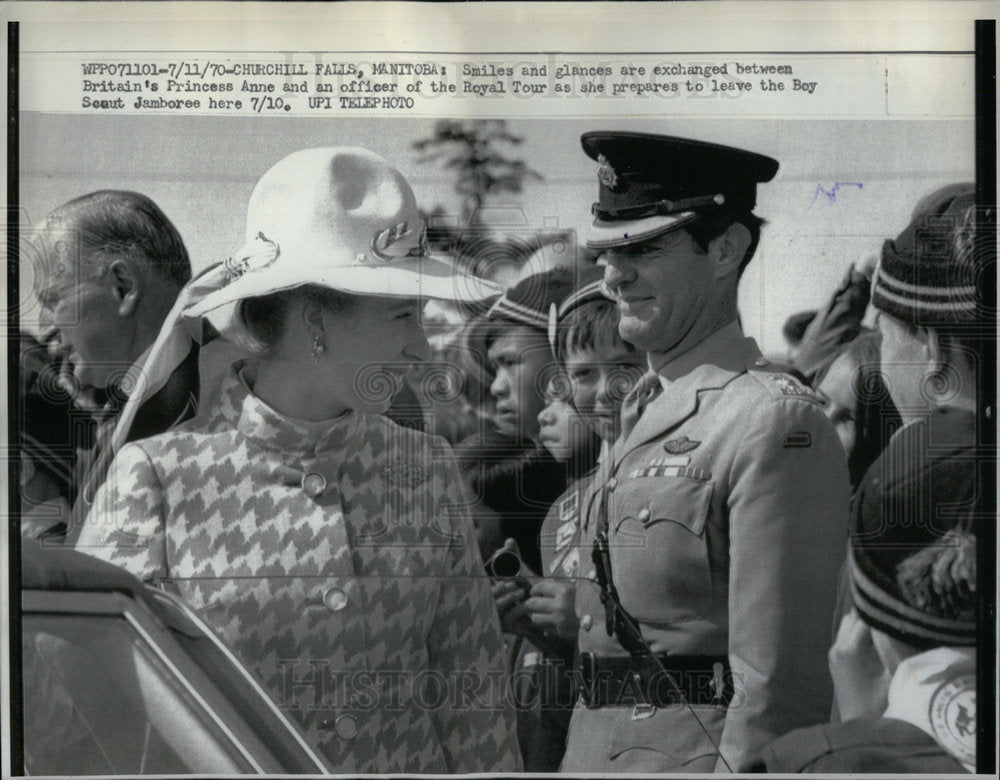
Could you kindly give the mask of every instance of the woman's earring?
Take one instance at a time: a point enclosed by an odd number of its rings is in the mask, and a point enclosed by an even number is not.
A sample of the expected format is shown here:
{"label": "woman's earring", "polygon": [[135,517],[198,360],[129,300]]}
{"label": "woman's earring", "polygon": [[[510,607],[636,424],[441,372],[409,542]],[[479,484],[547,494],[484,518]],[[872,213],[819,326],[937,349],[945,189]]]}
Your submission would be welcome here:
{"label": "woman's earring", "polygon": [[311,355],[314,360],[318,360],[321,354],[325,353],[325,344],[321,336],[317,334],[314,337],[311,351]]}

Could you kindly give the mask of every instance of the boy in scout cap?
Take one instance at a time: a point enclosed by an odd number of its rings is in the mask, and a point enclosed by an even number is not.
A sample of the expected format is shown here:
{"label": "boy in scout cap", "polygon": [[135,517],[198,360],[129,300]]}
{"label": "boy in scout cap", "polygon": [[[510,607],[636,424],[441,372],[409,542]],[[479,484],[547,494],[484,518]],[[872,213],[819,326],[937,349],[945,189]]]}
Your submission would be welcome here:
{"label": "boy in scout cap", "polygon": [[[456,448],[475,496],[496,512],[475,514],[485,559],[506,539],[513,538],[525,563],[535,572],[542,571],[537,534],[551,502],[566,488],[566,464],[558,464],[541,442],[538,416],[546,404],[544,394],[548,378],[557,369],[547,337],[549,307],[565,298],[573,289],[579,271],[563,267],[525,277],[494,302],[484,319],[469,332],[465,345],[472,358],[485,366],[492,379],[488,389],[495,402],[494,428],[464,441]],[[490,481],[500,487],[500,491],[487,490]],[[487,492],[495,494],[488,501]]]}
{"label": "boy in scout cap", "polygon": [[572,675],[579,622],[574,610],[576,578],[587,559],[580,546],[582,509],[594,497],[598,451],[614,441],[622,399],[642,372],[645,357],[620,339],[617,330],[618,317],[615,304],[601,293],[602,268],[588,266],[580,270],[576,289],[560,303],[549,308],[549,341],[560,370],[548,383],[549,404],[539,415],[543,440],[549,448],[561,414],[571,414],[568,426],[579,425],[577,450],[566,457],[571,466],[571,482],[549,510],[539,534],[543,577],[533,583],[529,594],[512,582],[497,583],[498,607],[510,607],[509,618],[525,622],[527,634],[542,652],[529,655],[518,681],[529,695],[519,695],[518,703],[530,705],[534,718],[523,717],[528,726],[519,733],[526,771],[557,771],[564,752],[567,730],[577,694]]}
{"label": "boy in scout cap", "polygon": [[[976,771],[976,514],[986,509],[976,498],[977,453],[973,445],[953,439],[933,449],[927,447],[927,425],[907,426],[896,435],[869,476],[866,492],[853,521],[849,566],[855,609],[844,617],[829,656],[842,722],[817,725],[791,732],[770,744],[747,770],[781,773],[874,772],[951,774]],[[878,475],[889,473],[894,477],[883,484]]]}
{"label": "boy in scout cap", "polygon": [[971,184],[946,186],[921,200],[908,227],[894,240],[886,240],[874,279],[872,299],[882,337],[881,369],[904,422],[862,480],[853,509],[848,565],[854,610],[844,618],[828,658],[842,722],[796,730],[767,747],[755,768],[775,772],[973,772],[976,767],[976,542],[980,520],[989,517],[982,490],[984,454],[978,444],[976,408],[977,337],[989,333],[977,284],[982,272],[974,250],[976,226],[975,187]]}
{"label": "boy in scout cap", "polygon": [[827,720],[832,692],[825,659],[848,515],[848,481],[841,445],[814,396],[793,378],[770,369],[755,342],[742,334],[736,305],[738,280],[758,244],[762,220],[753,214],[757,184],[771,180],[779,165],[774,159],[742,150],[677,138],[633,133],[602,132],[583,135],[583,150],[596,161],[599,190],[588,247],[603,251],[606,290],[618,303],[621,337],[648,354],[650,371],[624,403],[621,435],[608,458],[607,477],[585,520],[594,563],[577,584],[582,697],[573,714],[562,772],[730,771],[776,736],[794,727]]}

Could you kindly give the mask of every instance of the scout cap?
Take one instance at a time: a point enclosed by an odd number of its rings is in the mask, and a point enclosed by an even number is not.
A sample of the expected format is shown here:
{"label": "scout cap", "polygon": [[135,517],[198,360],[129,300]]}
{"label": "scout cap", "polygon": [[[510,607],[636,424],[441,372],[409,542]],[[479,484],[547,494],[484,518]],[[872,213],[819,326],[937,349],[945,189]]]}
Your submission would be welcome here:
{"label": "scout cap", "polygon": [[949,428],[975,430],[973,415],[952,410],[900,429],[866,475],[851,528],[849,555],[854,605],[863,621],[903,642],[918,647],[975,645],[976,639],[976,532],[978,517],[984,517],[976,458],[982,458],[974,444],[949,443]]}
{"label": "scout cap", "polygon": [[569,268],[582,266],[574,239],[571,233],[567,235],[548,242],[537,249],[531,254],[518,273],[516,283],[530,276],[559,268]]}
{"label": "scout cap", "polygon": [[282,159],[262,176],[250,197],[246,227],[246,244],[225,263],[229,276],[224,286],[184,312],[186,317],[196,317],[242,299],[306,285],[318,285],[353,294],[477,301],[500,293],[492,283],[460,272],[443,259],[428,256],[424,221],[420,217],[412,189],[404,177],[383,158],[363,148],[333,147],[301,150]]}
{"label": "scout cap", "polygon": [[614,300],[607,295],[603,282],[604,272],[602,267],[596,266],[590,266],[581,270],[578,277],[576,287],[561,301],[550,305],[548,324],[548,339],[554,355],[559,358],[557,346],[557,337],[559,324],[573,311],[589,302],[604,300],[609,301]]}
{"label": "scout cap", "polygon": [[597,173],[599,184],[598,201],[592,206],[593,222],[588,234],[587,247],[600,250],[642,242],[676,229],[697,219],[706,211],[726,205],[749,211],[756,203],[756,184],[770,181],[778,170],[779,162],[767,156],[726,146],[662,135],[627,132],[590,132],[580,137],[584,151],[599,164]]}
{"label": "scout cap", "polygon": [[486,366],[489,344],[510,325],[520,325],[530,327],[547,336],[549,325],[549,312],[552,305],[557,305],[573,292],[580,278],[581,268],[573,266],[557,268],[525,277],[508,289],[491,307],[485,315],[471,322],[463,334],[462,344],[467,353],[481,366]]}
{"label": "scout cap", "polygon": [[940,189],[922,199],[909,224],[896,239],[885,241],[873,284],[872,304],[878,309],[906,323],[930,326],[972,321],[980,317],[977,290],[977,270],[974,256],[975,222],[975,188],[973,184],[957,185],[952,184]]}
{"label": "scout cap", "polygon": [[551,270],[529,276],[519,281],[502,295],[493,305],[487,315],[489,319],[506,319],[518,324],[527,325],[546,333],[548,328],[549,310],[552,304],[557,305],[572,293],[580,278],[582,270],[574,267],[558,267]]}

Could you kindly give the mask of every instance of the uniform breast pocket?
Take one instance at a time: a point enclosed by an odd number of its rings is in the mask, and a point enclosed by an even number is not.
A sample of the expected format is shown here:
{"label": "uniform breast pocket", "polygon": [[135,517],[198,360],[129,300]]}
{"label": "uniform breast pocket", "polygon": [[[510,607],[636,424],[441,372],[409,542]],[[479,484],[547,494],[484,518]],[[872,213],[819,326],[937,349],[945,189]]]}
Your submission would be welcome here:
{"label": "uniform breast pocket", "polygon": [[683,477],[661,477],[631,480],[619,488],[619,502],[611,507],[611,553],[615,579],[624,605],[637,619],[653,624],[664,624],[695,619],[706,614],[711,607],[713,594],[705,527],[710,514],[713,489],[712,482]]}

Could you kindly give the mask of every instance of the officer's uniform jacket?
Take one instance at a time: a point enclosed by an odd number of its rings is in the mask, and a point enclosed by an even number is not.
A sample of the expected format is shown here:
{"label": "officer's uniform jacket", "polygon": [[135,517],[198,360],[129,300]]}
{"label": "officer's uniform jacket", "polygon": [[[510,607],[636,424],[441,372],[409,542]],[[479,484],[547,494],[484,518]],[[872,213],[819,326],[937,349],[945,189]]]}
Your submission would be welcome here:
{"label": "officer's uniform jacket", "polygon": [[122,447],[85,523],[76,548],[122,566],[141,578],[170,582],[261,680],[276,702],[298,722],[339,773],[387,773],[512,771],[520,768],[512,707],[502,696],[505,684],[499,622],[466,509],[463,488],[444,441],[401,427],[383,417],[353,413],[311,425],[283,417],[249,392],[243,374],[231,373],[212,411],[170,432]]}
{"label": "officer's uniform jacket", "polygon": [[[583,544],[591,546],[605,500],[613,575],[623,607],[638,621],[654,653],[729,656],[737,694],[728,709],[701,705],[698,713],[733,769],[777,736],[793,728],[828,720],[832,688],[826,663],[838,571],[845,556],[849,494],[845,455],[813,394],[792,378],[769,368],[755,344],[733,323],[640,382],[623,409],[623,434],[615,446],[607,480],[588,496]],[[578,704],[571,729],[564,771],[583,767],[570,762],[574,751],[602,750],[601,757],[587,757],[595,771],[661,771],[667,768],[727,769],[686,707],[632,713],[632,707],[589,710]],[[576,593],[581,623],[579,650],[600,656],[628,655],[613,636],[608,636],[594,571],[588,555]],[[628,754],[634,750],[639,762],[629,766]]]}

